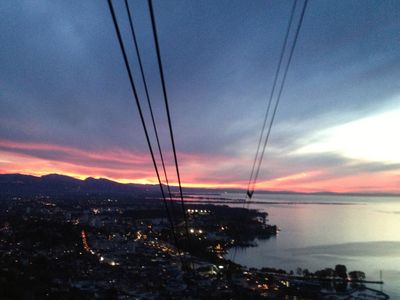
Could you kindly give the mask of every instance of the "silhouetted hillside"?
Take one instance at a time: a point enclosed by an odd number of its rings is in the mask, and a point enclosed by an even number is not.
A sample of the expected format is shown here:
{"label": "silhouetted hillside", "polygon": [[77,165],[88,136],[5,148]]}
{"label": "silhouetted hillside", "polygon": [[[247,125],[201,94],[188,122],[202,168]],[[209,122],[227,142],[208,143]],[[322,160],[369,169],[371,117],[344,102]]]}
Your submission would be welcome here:
{"label": "silhouetted hillside", "polygon": [[39,177],[29,175],[15,174],[0,174],[0,195],[5,196],[16,196],[49,195],[57,196],[97,194],[132,196],[137,196],[145,194],[159,196],[159,186],[153,185],[127,184],[123,184],[105,179],[96,179],[90,177],[84,180],[80,180],[72,177],[55,174],[51,174]]}
{"label": "silhouetted hillside", "polygon": [[[114,196],[132,196],[161,197],[159,185],[128,184],[124,184],[102,178],[97,179],[89,177],[84,180],[77,179],[72,177],[56,174],[50,174],[39,177],[29,175],[15,174],[0,174],[0,196],[33,196],[37,195],[62,196],[88,195],[93,194]],[[303,193],[288,191],[257,191],[257,193],[264,194],[288,194],[311,195],[332,195],[365,196],[399,196],[398,194],[380,193],[337,193],[327,192]],[[184,194],[220,195],[225,192],[232,193],[240,193],[245,194],[245,191],[240,189],[220,189],[198,188],[183,188]],[[171,190],[175,196],[179,197],[179,189],[175,186],[171,186]]]}

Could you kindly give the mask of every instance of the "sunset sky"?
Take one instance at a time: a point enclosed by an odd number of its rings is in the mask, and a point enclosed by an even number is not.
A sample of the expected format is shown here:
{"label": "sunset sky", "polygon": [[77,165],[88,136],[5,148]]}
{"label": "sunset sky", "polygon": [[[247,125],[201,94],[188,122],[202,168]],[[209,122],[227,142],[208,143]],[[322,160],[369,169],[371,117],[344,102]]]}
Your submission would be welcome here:
{"label": "sunset sky", "polygon": [[[83,178],[90,176],[108,178],[122,182],[156,183],[156,178],[120,51],[106,1],[28,1],[2,0],[0,7],[0,173],[20,173],[38,175],[57,173]],[[310,0],[265,155],[257,188],[273,190],[355,192],[400,192],[400,1],[330,1]],[[246,188],[292,3],[288,1],[191,1],[153,0],[183,186]],[[172,183],[176,182],[165,111],[146,1],[130,1],[151,96]],[[114,1],[118,17],[129,51],[135,81],[150,127],[150,120],[133,46],[129,36],[127,18],[122,1]]]}

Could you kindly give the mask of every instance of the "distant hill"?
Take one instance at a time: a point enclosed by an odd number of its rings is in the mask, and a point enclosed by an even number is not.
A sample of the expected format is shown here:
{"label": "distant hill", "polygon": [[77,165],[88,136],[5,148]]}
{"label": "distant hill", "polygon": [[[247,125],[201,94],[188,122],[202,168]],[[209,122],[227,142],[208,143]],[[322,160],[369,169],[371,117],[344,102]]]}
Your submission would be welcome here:
{"label": "distant hill", "polygon": [[33,196],[38,195],[61,196],[66,196],[94,194],[133,196],[144,195],[142,194],[159,196],[159,186],[155,185],[127,184],[123,184],[102,178],[98,179],[90,177],[84,180],[80,180],[72,177],[55,174],[51,174],[38,177],[29,175],[15,174],[0,174],[0,196]]}
{"label": "distant hill", "polygon": [[[77,179],[72,177],[56,174],[45,175],[40,177],[28,175],[16,174],[0,174],[0,196],[33,196],[38,195],[61,196],[73,196],[95,194],[121,196],[145,196],[149,197],[153,196],[157,197],[161,196],[159,185],[128,184],[124,184],[102,178],[97,179],[89,177],[84,180]],[[257,193],[264,194],[288,194],[311,195],[336,195],[359,196],[400,196],[399,194],[381,193],[336,193],[328,192],[306,193],[301,193],[289,191],[257,191]],[[184,193],[203,194],[240,193],[245,194],[245,191],[240,189],[220,189],[198,188],[183,188]],[[178,193],[179,191],[177,187],[171,186],[172,193]]]}
{"label": "distant hill", "polygon": [[[63,175],[55,174],[50,174],[39,177],[30,175],[16,174],[0,174],[0,196],[34,196],[38,195],[45,196],[75,196],[93,194],[115,196],[145,196],[149,197],[153,196],[157,197],[161,196],[159,185],[155,185],[133,184],[134,183],[124,184],[102,178],[97,179],[90,177],[82,180]],[[240,190],[220,190],[196,188],[184,188],[184,193],[219,194],[225,192],[244,192]],[[171,186],[170,188],[174,195],[179,196],[179,189],[175,186]]]}

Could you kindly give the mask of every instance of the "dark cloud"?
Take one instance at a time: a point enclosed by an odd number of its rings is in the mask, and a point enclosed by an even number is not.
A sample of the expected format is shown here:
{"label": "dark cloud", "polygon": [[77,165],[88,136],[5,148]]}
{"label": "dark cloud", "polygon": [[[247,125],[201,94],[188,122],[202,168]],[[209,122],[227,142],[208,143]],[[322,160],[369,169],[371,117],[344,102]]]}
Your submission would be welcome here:
{"label": "dark cloud", "polygon": [[[0,139],[22,143],[44,143],[103,153],[118,149],[134,153],[146,153],[147,149],[108,9],[106,1],[7,1],[0,2],[1,19],[0,52]],[[211,178],[225,182],[243,180],[247,177],[257,141],[291,5],[290,1],[158,1],[154,3],[177,146],[180,152],[198,157],[222,157],[218,168],[205,166],[201,174],[193,175],[199,181]],[[269,144],[263,169],[263,180],[312,168],[331,168],[331,174],[352,174],[393,170],[399,166],[351,161],[333,153],[294,158],[288,154],[304,144],[314,131],[369,115],[400,105],[400,47],[398,34],[400,29],[400,1],[351,1],[310,1]],[[163,147],[170,151],[169,139],[148,14],[146,1],[132,1],[132,10]],[[124,168],[121,163],[106,159],[98,161],[60,151],[19,149],[15,152],[43,159],[66,161],[107,168]],[[118,16],[128,47],[139,95],[143,96],[143,86],[139,79],[136,58],[128,32],[126,15],[121,1],[115,4]],[[149,161],[135,167],[152,169]],[[143,106],[148,121],[148,108]]]}

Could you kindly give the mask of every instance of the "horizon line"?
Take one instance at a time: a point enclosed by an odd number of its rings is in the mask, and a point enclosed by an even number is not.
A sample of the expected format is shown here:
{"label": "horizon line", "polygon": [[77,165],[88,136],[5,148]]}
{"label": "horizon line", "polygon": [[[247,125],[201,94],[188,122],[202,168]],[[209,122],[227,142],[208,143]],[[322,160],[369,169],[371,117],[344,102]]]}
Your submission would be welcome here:
{"label": "horizon line", "polygon": [[[326,191],[322,190],[318,191],[304,191],[288,190],[258,189],[256,193],[285,194],[321,195],[326,194],[337,195],[360,196],[389,196],[400,197],[400,193],[392,192],[379,192],[375,191],[369,192],[364,191],[344,192]],[[44,174],[24,173],[6,173],[0,172],[0,175],[17,175],[30,176],[39,178],[51,175],[55,175],[68,177],[83,181],[92,178],[98,180],[102,179],[111,181],[120,184],[128,185],[130,184],[158,186],[158,183],[146,182],[135,182],[135,180],[120,179],[110,178],[106,176],[91,176],[63,173],[55,173],[53,172]],[[223,192],[229,191],[234,192],[241,192],[245,193],[246,189],[229,184],[200,184],[202,183],[192,184],[182,184],[182,187],[186,189],[190,189],[213,190]],[[170,182],[169,186],[178,188],[178,185],[172,184]],[[167,184],[163,183],[161,184],[165,185]]]}

